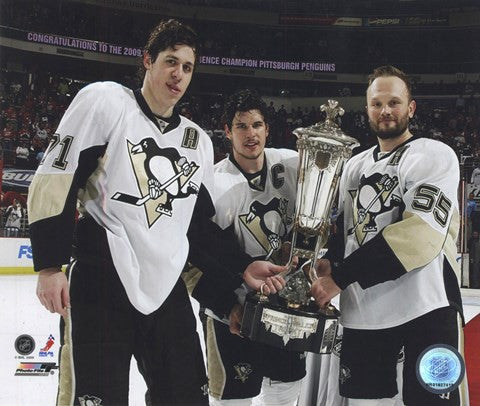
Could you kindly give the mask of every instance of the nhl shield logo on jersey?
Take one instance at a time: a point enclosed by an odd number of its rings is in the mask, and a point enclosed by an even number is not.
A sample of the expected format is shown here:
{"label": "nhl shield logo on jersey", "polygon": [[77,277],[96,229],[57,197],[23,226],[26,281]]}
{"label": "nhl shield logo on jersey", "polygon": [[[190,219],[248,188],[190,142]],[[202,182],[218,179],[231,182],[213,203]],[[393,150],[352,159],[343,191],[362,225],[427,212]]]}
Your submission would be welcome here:
{"label": "nhl shield logo on jersey", "polygon": [[378,231],[378,226],[376,219],[379,215],[400,206],[401,202],[401,197],[393,193],[398,186],[399,182],[397,176],[391,177],[387,174],[376,173],[367,177],[362,175],[358,190],[348,191],[352,197],[353,205],[353,218],[354,222],[353,227],[348,230],[349,235],[354,233],[359,244],[362,245],[368,233],[372,233]]}
{"label": "nhl shield logo on jersey", "polygon": [[127,145],[129,154],[139,190],[140,196],[134,196],[120,192],[115,193],[112,199],[136,206],[144,206],[149,228],[163,215],[171,217],[174,209],[172,204],[175,199],[184,198],[198,193],[199,187],[190,180],[199,167],[194,161],[190,162],[175,149],[171,147],[163,148],[159,147],[153,138],[145,138],[137,144],[133,144],[127,140]]}
{"label": "nhl shield logo on jersey", "polygon": [[279,250],[282,242],[281,238],[287,233],[287,226],[292,220],[287,215],[288,199],[275,197],[265,204],[255,200],[250,206],[250,211],[246,214],[241,214],[239,217],[240,221],[247,229],[267,253],[269,259],[273,252]]}

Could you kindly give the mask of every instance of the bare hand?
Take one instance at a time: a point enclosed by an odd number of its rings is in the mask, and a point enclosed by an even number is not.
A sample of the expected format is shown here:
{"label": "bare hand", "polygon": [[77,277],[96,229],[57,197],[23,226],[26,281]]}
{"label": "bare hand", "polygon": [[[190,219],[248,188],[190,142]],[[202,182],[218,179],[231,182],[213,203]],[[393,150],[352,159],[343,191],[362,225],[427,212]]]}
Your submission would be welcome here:
{"label": "bare hand", "polygon": [[329,304],[331,299],[341,292],[341,290],[336,284],[330,276],[325,276],[319,278],[313,282],[311,289],[311,293],[320,308],[325,308]]}
{"label": "bare hand", "polygon": [[315,271],[318,277],[326,276],[330,276],[331,274],[331,265],[329,260],[327,259],[320,258],[319,260],[318,258],[315,264]]}
{"label": "bare hand", "polygon": [[310,259],[302,265],[302,269],[305,275],[308,279],[312,283],[320,277],[327,276],[331,275],[331,268],[330,261],[326,259],[317,259],[312,269],[312,263]]}
{"label": "bare hand", "polygon": [[275,265],[267,261],[253,261],[246,269],[243,275],[243,277],[248,286],[257,291],[262,291],[265,295],[277,293],[285,287],[285,280],[280,276],[278,274],[286,270],[286,266]]}
{"label": "bare hand", "polygon": [[40,271],[39,274],[37,284],[37,296],[44,307],[52,313],[58,313],[65,317],[67,314],[67,310],[70,306],[69,287],[66,275],[62,272],[60,268],[48,268]]}
{"label": "bare hand", "polygon": [[240,332],[241,322],[243,315],[243,307],[239,304],[235,304],[230,313],[229,318],[229,329],[232,334],[235,334],[240,336],[241,338]]}

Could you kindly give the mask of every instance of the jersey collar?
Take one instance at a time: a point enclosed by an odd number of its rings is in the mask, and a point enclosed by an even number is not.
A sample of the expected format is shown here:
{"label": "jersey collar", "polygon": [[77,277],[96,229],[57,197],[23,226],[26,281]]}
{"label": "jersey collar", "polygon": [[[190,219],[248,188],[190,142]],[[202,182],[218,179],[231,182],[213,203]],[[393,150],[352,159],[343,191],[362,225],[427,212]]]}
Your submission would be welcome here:
{"label": "jersey collar", "polygon": [[247,173],[243,171],[243,170],[235,159],[233,153],[229,154],[229,159],[243,175],[246,179],[251,189],[259,191],[264,191],[265,189],[267,174],[267,158],[265,153],[263,166],[261,170],[255,173]]}
{"label": "jersey collar", "polygon": [[401,144],[400,144],[392,150],[387,153],[383,154],[381,154],[379,145],[376,146],[373,151],[373,157],[375,161],[378,161],[384,159],[391,156],[394,153],[400,148],[409,143],[419,138],[421,137],[419,137],[414,135]]}
{"label": "jersey collar", "polygon": [[145,115],[152,121],[162,134],[166,134],[168,132],[173,130],[179,126],[180,122],[180,116],[175,107],[171,117],[165,118],[154,114],[151,110],[141,92],[141,88],[134,91],[135,98],[138,104]]}

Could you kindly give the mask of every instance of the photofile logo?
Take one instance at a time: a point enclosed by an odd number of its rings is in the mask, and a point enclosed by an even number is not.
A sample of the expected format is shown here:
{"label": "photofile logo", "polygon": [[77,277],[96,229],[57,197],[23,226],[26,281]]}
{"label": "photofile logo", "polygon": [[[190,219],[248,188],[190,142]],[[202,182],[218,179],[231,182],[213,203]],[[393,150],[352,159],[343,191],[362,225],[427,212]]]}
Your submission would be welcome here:
{"label": "photofile logo", "polygon": [[20,363],[14,375],[17,376],[47,376],[53,374],[55,369],[59,369],[55,362],[49,363],[38,363],[20,362]]}

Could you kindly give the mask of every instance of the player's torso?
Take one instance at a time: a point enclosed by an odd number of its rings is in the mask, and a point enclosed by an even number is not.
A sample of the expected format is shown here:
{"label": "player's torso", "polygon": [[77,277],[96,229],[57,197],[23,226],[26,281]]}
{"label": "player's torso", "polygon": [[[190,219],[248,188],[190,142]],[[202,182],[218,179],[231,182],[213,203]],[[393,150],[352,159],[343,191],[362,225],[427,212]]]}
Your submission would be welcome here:
{"label": "player's torso", "polygon": [[[117,122],[110,136],[107,148],[96,170],[88,180],[86,189],[80,195],[81,204],[91,213],[104,211],[106,215],[120,218],[127,223],[131,220],[135,221],[135,226],[148,230],[154,228],[157,222],[170,222],[173,218],[177,222],[189,221],[203,177],[208,145],[201,135],[198,128],[188,121],[182,118],[174,126],[166,127],[163,132],[143,114],[134,97],[124,98],[124,106],[115,118]],[[151,188],[156,190],[152,197]]]}
{"label": "player's torso", "polygon": [[349,165],[348,172],[343,173],[344,185],[342,189],[344,197],[346,251],[345,256],[367,242],[380,232],[386,226],[401,219],[403,208],[403,200],[404,180],[399,170],[401,161],[412,145],[408,144],[389,156],[376,160],[372,152],[366,154],[360,159],[356,159],[353,165]]}
{"label": "player's torso", "polygon": [[296,191],[297,155],[294,151],[266,149],[266,159],[267,163],[266,178],[262,190],[258,190],[250,185],[255,179],[248,181],[235,165],[227,159],[217,164],[215,173],[216,211],[215,221],[223,228],[233,226],[237,239],[246,252],[254,257],[264,257],[278,251],[284,238],[291,229],[294,211]]}

